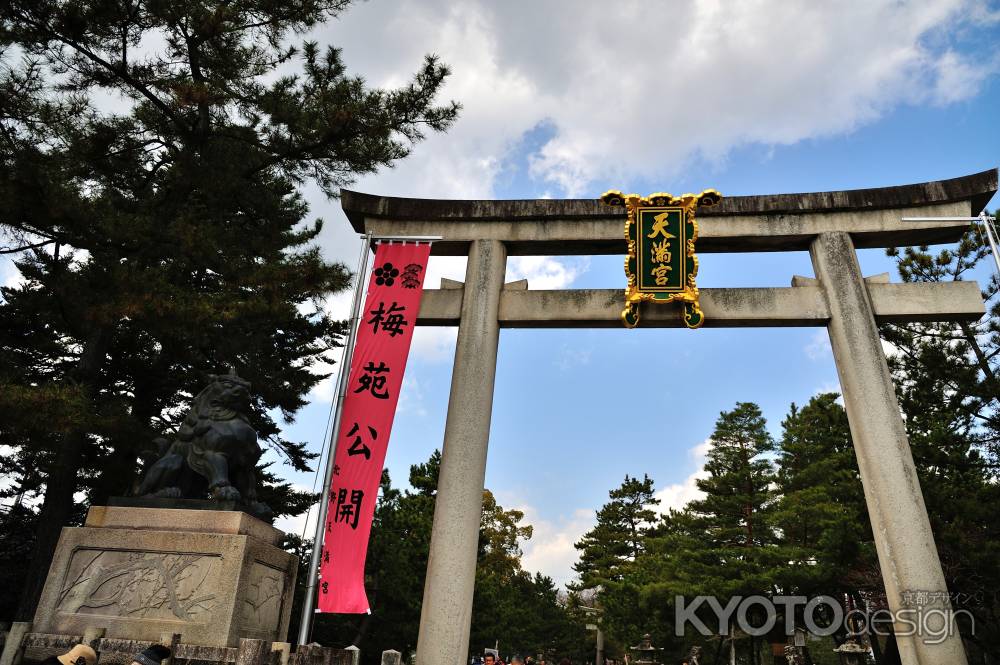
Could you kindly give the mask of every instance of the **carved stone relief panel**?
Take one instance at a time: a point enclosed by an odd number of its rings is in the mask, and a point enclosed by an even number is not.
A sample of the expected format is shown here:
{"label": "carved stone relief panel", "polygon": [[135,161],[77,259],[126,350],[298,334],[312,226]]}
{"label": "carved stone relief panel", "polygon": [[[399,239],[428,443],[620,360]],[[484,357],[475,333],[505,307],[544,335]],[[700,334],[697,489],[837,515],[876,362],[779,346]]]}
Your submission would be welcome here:
{"label": "carved stone relief panel", "polygon": [[242,601],[240,609],[241,625],[246,629],[273,632],[280,624],[286,574],[282,571],[258,562],[253,562],[247,585],[242,594]]}
{"label": "carved stone relief panel", "polygon": [[219,600],[216,577],[221,564],[219,555],[90,549],[82,548],[74,551],[60,591],[57,612],[100,615],[125,618],[180,620],[201,623],[211,622]]}

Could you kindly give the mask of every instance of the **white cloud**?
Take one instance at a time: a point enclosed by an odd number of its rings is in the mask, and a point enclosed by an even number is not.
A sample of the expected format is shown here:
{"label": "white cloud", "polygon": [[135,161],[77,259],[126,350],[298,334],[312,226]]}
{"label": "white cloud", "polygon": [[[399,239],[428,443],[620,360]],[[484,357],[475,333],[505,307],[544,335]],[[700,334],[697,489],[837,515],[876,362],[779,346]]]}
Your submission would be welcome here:
{"label": "white cloud", "polygon": [[[330,375],[321,381],[311,390],[310,397],[312,401],[331,402],[336,391],[337,373],[340,367],[340,361],[343,356],[343,347],[329,352],[329,357],[332,362],[318,362],[313,369],[314,373],[324,373]],[[350,318],[354,292],[352,288],[335,294],[328,298],[324,304],[324,310],[331,316],[342,321]],[[308,305],[304,309],[310,309],[312,305]]]}
{"label": "white cloud", "polygon": [[20,284],[21,280],[21,276],[13,262],[10,258],[6,257],[0,260],[0,286],[11,288]]}
{"label": "white cloud", "polygon": [[422,388],[417,378],[411,373],[404,376],[397,409],[397,413],[412,413],[420,417],[425,417],[427,413],[424,403],[424,396]]}
{"label": "white cloud", "polygon": [[[493,198],[512,173],[527,196],[593,195],[610,185],[625,187],[631,178],[670,180],[697,162],[720,163],[733,148],[749,144],[771,147],[850,132],[906,104],[949,104],[974,97],[998,70],[999,59],[981,50],[962,50],[955,40],[979,26],[996,22],[997,12],[981,0],[900,3],[895,0],[850,0],[840,3],[785,2],[723,3],[713,0],[687,0],[655,4],[626,0],[613,6],[570,1],[402,0],[359,4],[315,32],[315,39],[342,47],[347,67],[376,87],[404,85],[425,53],[435,53],[453,69],[440,98],[463,103],[460,118],[446,134],[431,134],[406,160],[358,181],[352,188],[385,195],[437,198]],[[508,279],[528,278],[531,289],[564,288],[587,269],[587,263],[552,257],[511,257]],[[450,359],[455,330],[431,329],[417,332],[412,353],[419,359],[438,361]],[[427,283],[433,289],[441,276],[464,279],[464,258],[434,258]],[[348,229],[334,224],[323,240],[329,256],[344,256]],[[307,194],[320,214],[330,206],[312,190]]]}
{"label": "white cloud", "polygon": [[558,259],[548,256],[516,256],[509,259],[507,269],[507,281],[527,279],[529,288],[544,290],[565,288],[573,283],[575,279],[588,270],[590,263],[589,257],[581,257],[570,259]]}
{"label": "white cloud", "polygon": [[708,474],[703,468],[712,444],[711,439],[707,439],[688,451],[689,458],[693,463],[697,470],[691,473],[683,482],[672,484],[656,492],[654,496],[661,502],[657,509],[662,513],[667,513],[670,509],[679,510],[686,506],[690,501],[702,498],[705,494],[697,488],[696,480],[707,478]]}
{"label": "white cloud", "polygon": [[552,362],[562,371],[567,371],[573,368],[589,364],[592,356],[593,348],[584,348],[572,347],[565,343],[561,348],[557,359]]}
{"label": "white cloud", "polygon": [[694,160],[721,161],[732,148],[746,144],[780,145],[852,131],[903,104],[947,104],[971,98],[998,69],[998,60],[978,50],[965,54],[956,49],[955,36],[996,17],[985,2],[974,0],[901,3],[894,0],[852,0],[836,3],[761,1],[753,3],[723,3],[716,0],[690,0],[656,4],[624,0],[611,7],[600,3],[461,0],[404,0],[357,6],[319,34],[344,48],[348,66],[378,85],[400,85],[424,52],[435,52],[454,69],[444,94],[464,104],[461,118],[447,135],[432,137],[397,168],[368,181],[387,194],[462,198],[489,197],[512,149],[528,130],[544,124],[553,130],[528,156],[539,193],[556,186],[566,196],[581,195],[598,182],[622,182],[632,177],[667,178],[678,175]]}
{"label": "white cloud", "polygon": [[808,358],[814,361],[827,359],[832,357],[832,348],[830,344],[828,332],[825,328],[821,328],[815,331],[808,344],[805,346],[804,351]]}
{"label": "white cloud", "polygon": [[900,355],[901,352],[898,346],[884,339],[880,339],[881,346],[883,351],[887,358],[891,358]]}
{"label": "white cloud", "polygon": [[[276,519],[274,523],[275,527],[286,533],[299,535],[308,539],[313,537],[315,530],[318,513],[317,506],[313,505],[307,512],[300,515],[292,516],[282,516]],[[319,492],[320,490],[311,486],[307,486],[299,483],[291,483],[294,490],[306,492]]]}
{"label": "white cloud", "polygon": [[[509,259],[505,281],[528,279],[530,289],[557,289],[567,287],[589,267],[589,257],[584,257],[562,260],[544,256],[516,256]],[[415,330],[410,355],[426,362],[441,362],[453,359],[458,329],[454,327],[420,327]],[[426,282],[427,288],[438,288],[443,277],[464,283],[467,261],[466,257],[433,257],[429,260]]]}
{"label": "white cloud", "polygon": [[[543,519],[535,507],[528,505],[514,505],[516,509],[523,511],[525,516],[523,523],[532,525],[534,529],[533,536],[523,547],[522,564],[527,571],[540,572],[553,578],[557,585],[564,585],[575,577],[572,567],[580,555],[573,545],[596,523],[595,511],[590,509],[579,509],[568,516],[562,515],[554,521]],[[670,485],[656,492],[654,496],[661,501],[658,510],[664,514],[670,509],[681,509],[692,500],[700,498],[704,494],[696,487],[696,480],[708,476],[703,467],[712,442],[709,438],[688,450],[688,461],[695,470],[683,482]]]}
{"label": "white cloud", "polygon": [[[822,384],[814,390],[814,395],[829,393],[841,393],[841,387],[838,381],[829,381]],[[842,394],[836,401],[842,405],[843,405]]]}
{"label": "white cloud", "polygon": [[537,509],[531,506],[521,505],[514,508],[524,512],[525,516],[523,523],[533,525],[533,536],[523,547],[522,565],[528,571],[539,572],[552,578],[557,586],[563,586],[574,579],[573,565],[578,559],[578,552],[573,545],[595,524],[595,511],[587,509],[578,509],[570,516],[561,516],[555,521],[546,520],[541,518]]}

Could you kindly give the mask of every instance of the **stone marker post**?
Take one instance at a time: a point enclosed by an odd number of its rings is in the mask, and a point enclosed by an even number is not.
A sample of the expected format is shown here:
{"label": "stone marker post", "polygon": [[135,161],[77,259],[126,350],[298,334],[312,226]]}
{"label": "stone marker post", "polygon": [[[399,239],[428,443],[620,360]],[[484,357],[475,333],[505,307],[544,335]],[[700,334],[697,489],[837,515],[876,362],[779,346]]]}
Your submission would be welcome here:
{"label": "stone marker post", "polygon": [[82,643],[87,645],[97,650],[99,640],[104,637],[106,633],[106,629],[102,627],[91,626],[86,628],[83,633]]}
{"label": "stone marker post", "polygon": [[263,640],[258,639],[240,638],[236,658],[236,665],[266,665],[270,659],[270,651],[268,643]]}
{"label": "stone marker post", "polygon": [[501,242],[494,240],[472,241],[469,253],[443,447],[418,639],[417,658],[420,665],[459,665],[467,661],[477,553],[499,336],[498,314],[506,267],[506,250]]}
{"label": "stone marker post", "polygon": [[272,654],[277,653],[277,665],[288,665],[291,655],[291,645],[287,642],[272,642],[271,647]]}
{"label": "stone marker post", "polygon": [[394,650],[385,650],[382,654],[381,665],[401,665],[401,653]]}
{"label": "stone marker post", "polygon": [[[903,594],[921,591],[947,595],[947,589],[902,418],[876,324],[873,309],[851,237],[846,232],[826,232],[817,236],[810,249],[814,270],[827,299],[831,315],[828,330],[839,377],[890,610],[894,613],[907,608]],[[896,635],[903,665],[967,665],[966,656],[960,635],[957,630],[938,644],[928,644],[918,635]],[[950,610],[950,602],[943,601],[936,609]],[[906,625],[897,623],[897,631]]]}
{"label": "stone marker post", "polygon": [[0,660],[0,665],[18,665],[23,654],[22,643],[26,634],[32,632],[33,626],[32,622],[13,622],[9,629]]}

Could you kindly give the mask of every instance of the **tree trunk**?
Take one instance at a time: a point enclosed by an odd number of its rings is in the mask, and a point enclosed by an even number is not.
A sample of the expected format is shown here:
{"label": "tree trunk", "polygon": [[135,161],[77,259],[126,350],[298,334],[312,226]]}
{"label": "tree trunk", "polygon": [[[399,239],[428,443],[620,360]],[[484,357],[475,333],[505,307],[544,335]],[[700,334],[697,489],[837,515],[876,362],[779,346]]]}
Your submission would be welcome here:
{"label": "tree trunk", "polygon": [[890,635],[888,636],[882,662],[880,665],[901,665],[901,661],[894,632],[890,632]]}
{"label": "tree trunk", "polygon": [[[128,431],[111,442],[113,449],[102,465],[101,473],[92,492],[91,501],[92,505],[105,505],[109,498],[116,496],[131,496],[140,483],[138,461],[140,450],[145,446],[152,446],[155,437],[149,425],[159,413],[158,402],[160,396],[152,394],[151,390],[142,385],[137,385],[135,391],[132,408],[132,425]],[[158,371],[155,365],[149,372]]]}
{"label": "tree trunk", "polygon": [[136,463],[137,455],[135,443],[128,441],[119,441],[115,445],[111,453],[106,459],[102,467],[100,476],[90,498],[92,505],[106,505],[109,498],[117,496],[127,496],[131,494],[136,472]]}
{"label": "tree trunk", "polygon": [[722,637],[723,636],[719,636],[719,640],[717,643],[714,657],[713,661],[713,665],[721,665],[721,660],[723,652],[724,646],[724,641]]}
{"label": "tree trunk", "polygon": [[[72,516],[79,469],[87,441],[87,432],[80,430],[65,435],[54,457],[53,464],[47,479],[43,502],[39,515],[35,547],[28,569],[18,606],[17,617],[19,621],[32,621],[61,531]],[[97,379],[104,361],[108,338],[108,330],[98,327],[85,342],[78,364],[68,379],[81,387],[87,402],[92,402],[96,392]]]}

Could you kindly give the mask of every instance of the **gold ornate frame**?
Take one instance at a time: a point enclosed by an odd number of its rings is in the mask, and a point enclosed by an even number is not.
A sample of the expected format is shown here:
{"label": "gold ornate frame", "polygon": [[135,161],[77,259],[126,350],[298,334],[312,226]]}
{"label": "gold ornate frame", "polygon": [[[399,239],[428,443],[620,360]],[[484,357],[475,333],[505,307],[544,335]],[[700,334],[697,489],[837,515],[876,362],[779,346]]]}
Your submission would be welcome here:
{"label": "gold ornate frame", "polygon": [[[696,284],[698,261],[694,246],[698,236],[698,225],[695,215],[698,206],[713,206],[721,201],[722,195],[714,189],[707,189],[696,195],[689,193],[679,197],[660,192],[644,197],[634,194],[626,195],[616,190],[610,190],[601,195],[601,200],[608,205],[623,206],[627,211],[624,233],[627,246],[627,253],[624,264],[627,281],[625,292],[625,307],[621,314],[623,324],[629,328],[635,328],[639,322],[639,303],[650,301],[664,303],[679,301],[684,303],[684,324],[691,329],[698,328],[704,323],[704,316],[699,304],[699,294]],[[683,290],[671,293],[640,291],[637,285],[637,278],[631,267],[632,262],[637,261],[636,249],[637,245],[633,230],[638,218],[638,210],[647,207],[672,207],[681,208],[683,212],[681,224],[691,223],[691,232],[686,239],[685,258],[692,260],[693,267],[687,271],[686,280]]]}

